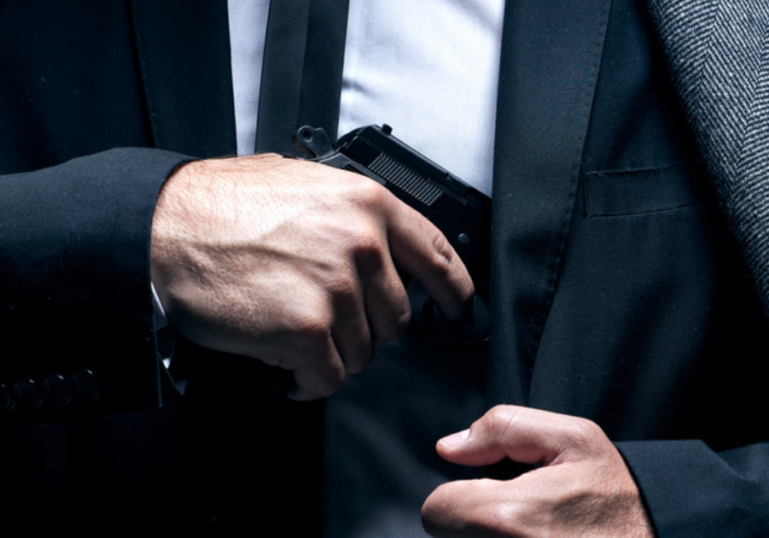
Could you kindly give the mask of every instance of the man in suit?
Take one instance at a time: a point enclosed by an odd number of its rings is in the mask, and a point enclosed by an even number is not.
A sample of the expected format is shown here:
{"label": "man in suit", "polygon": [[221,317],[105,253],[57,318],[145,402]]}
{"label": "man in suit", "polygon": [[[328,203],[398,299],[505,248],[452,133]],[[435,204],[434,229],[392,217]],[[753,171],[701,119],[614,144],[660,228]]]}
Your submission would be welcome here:
{"label": "man in suit", "polygon": [[[34,404],[32,386],[54,386],[40,405],[19,406],[4,424],[3,458],[9,470],[8,504],[17,508],[12,524],[18,529],[79,525],[96,534],[106,524],[133,524],[139,530],[154,522],[211,521],[226,529],[258,528],[263,522],[248,521],[254,494],[221,490],[205,495],[208,484],[227,487],[256,478],[266,468],[241,431],[250,418],[279,427],[227,373],[211,375],[212,362],[193,363],[188,393],[182,401],[159,368],[153,340],[148,271],[150,225],[155,194],[167,176],[174,174],[157,215],[174,217],[173,188],[191,186],[201,163],[178,168],[188,155],[205,158],[233,152],[228,66],[216,60],[227,56],[226,24],[221,6],[185,4],[184,18],[166,4],[138,2],[100,6],[48,6],[39,12],[29,3],[2,4],[3,104],[3,219],[5,380],[13,402]],[[599,446],[627,485],[628,471],[606,440],[616,440],[637,476],[660,535],[691,535],[730,526],[736,535],[755,535],[761,524],[760,497],[727,502],[712,500],[748,490],[740,475],[764,477],[763,450],[765,432],[738,413],[759,403],[754,363],[744,351],[765,340],[765,329],[742,266],[709,199],[654,36],[641,4],[617,2],[575,7],[523,2],[508,5],[498,119],[495,200],[494,338],[490,358],[490,391],[495,399],[591,418],[603,429],[579,428],[578,445]],[[443,443],[442,454],[461,463],[490,463],[498,454],[467,457],[467,443],[507,445],[509,440],[481,424],[471,434]],[[438,503],[426,508],[435,533],[464,525]],[[319,386],[311,368],[306,378],[309,394],[325,394],[339,382],[339,363]],[[560,417],[507,411],[493,416],[559,426]],[[197,271],[183,275],[174,293],[161,286],[161,298],[183,301],[189,276],[220,280]],[[169,149],[181,154],[136,150],[97,154],[102,148],[131,146]],[[706,475],[708,499],[693,499],[681,491],[700,488]],[[59,404],[54,396],[66,391],[57,380],[76,393],[70,402]],[[631,489],[629,513],[638,520],[638,493]],[[283,140],[295,125],[275,130],[263,136]],[[523,458],[513,458],[550,463],[553,458],[531,452]],[[44,327],[51,340],[32,338],[31,327]],[[686,441],[649,443],[650,439],[704,439],[708,445]],[[199,317],[181,318],[191,337]],[[179,258],[160,234],[160,252]],[[317,24],[321,1],[309,10],[308,20]],[[29,41],[29,27],[43,28],[40,40]],[[24,515],[44,513],[44,521],[28,523]],[[468,289],[448,284],[460,301]],[[293,115],[265,99],[277,114]],[[89,158],[54,166],[80,154]],[[184,228],[174,233],[210,236]],[[208,168],[217,175],[230,175],[230,170]],[[178,275],[161,264],[159,274]],[[237,322],[226,331],[243,334]],[[736,362],[723,368],[726,353]],[[722,459],[710,450],[729,450]],[[189,437],[202,444],[190,450]],[[164,509],[147,507],[168,500]]]}

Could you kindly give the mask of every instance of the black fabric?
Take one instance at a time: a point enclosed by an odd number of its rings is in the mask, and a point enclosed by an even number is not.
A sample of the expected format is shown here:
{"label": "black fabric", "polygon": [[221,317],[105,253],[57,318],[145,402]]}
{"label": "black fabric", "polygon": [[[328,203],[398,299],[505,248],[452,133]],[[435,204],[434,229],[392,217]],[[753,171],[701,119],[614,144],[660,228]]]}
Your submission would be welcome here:
{"label": "black fabric", "polygon": [[291,144],[291,136],[300,126],[307,125],[324,128],[332,141],[336,139],[341,89],[348,6],[347,0],[301,0],[289,2],[271,2],[268,20],[262,77],[272,83],[263,87],[260,94],[256,147],[257,152],[272,151],[287,155],[298,154]]}
{"label": "black fabric", "polygon": [[703,442],[696,440],[684,440],[675,442],[646,443],[642,442],[624,442],[617,445],[633,469],[643,470],[637,477],[655,519],[655,524],[660,538],[680,538],[721,537],[734,538],[767,536],[766,507],[769,502],[765,485],[766,465],[769,455],[766,442],[738,449],[716,453]]}
{"label": "black fabric", "polygon": [[[23,2],[11,0],[0,3],[0,64],[3,73],[0,111],[2,140],[0,159],[3,174],[31,171],[61,163],[72,158],[96,153],[116,147],[146,147],[153,144],[141,81],[138,74],[139,61],[135,46],[130,4],[123,2],[109,2],[95,9],[87,2]],[[39,35],[40,39],[30,39],[30,32]]]}
{"label": "black fabric", "polygon": [[200,501],[204,489],[193,467],[189,448],[194,441],[185,405],[178,396],[166,392],[163,411],[152,410],[120,414],[111,414],[43,422],[27,422],[11,425],[2,421],[0,451],[5,487],[0,496],[5,535],[30,537],[47,536],[68,530],[84,537],[122,536],[174,536],[193,532],[204,535],[211,523]]}
{"label": "black fabric", "polygon": [[[295,460],[304,456],[299,442],[303,423],[292,424],[231,370],[213,368],[199,349],[184,349],[179,359],[190,373],[189,396],[181,399],[159,365],[154,344],[149,255],[150,226],[156,197],[168,175],[190,156],[158,150],[167,147],[197,158],[235,154],[226,2],[1,2],[0,8],[0,150],[0,236],[3,356],[0,362],[0,389],[11,391],[20,378],[42,384],[52,373],[69,383],[84,368],[96,374],[101,392],[94,402],[76,398],[61,409],[46,401],[39,409],[25,410],[20,404],[0,416],[0,470],[5,478],[0,512],[7,534],[36,537],[69,529],[82,536],[144,536],[253,533],[277,523],[301,535],[318,526],[318,516],[289,519],[291,501],[307,505],[301,480],[290,473]],[[256,483],[273,492],[268,503]]]}
{"label": "black fabric", "polygon": [[141,78],[143,99],[154,147],[160,148],[198,157],[208,157],[234,155],[236,151],[234,108],[231,75],[229,34],[226,2],[205,0],[131,0],[130,5],[133,24],[137,65]]}
{"label": "black fabric", "polygon": [[[766,457],[767,425],[752,412],[763,407],[763,381],[756,350],[767,348],[769,334],[740,255],[723,221],[670,81],[670,76],[644,2],[614,0],[584,151],[580,160],[579,185],[564,255],[528,378],[528,401],[502,387],[495,400],[521,404],[594,419],[621,448],[644,493],[660,536],[758,536],[768,533],[765,503],[769,473]],[[526,265],[509,265],[497,277],[503,281],[495,311],[514,312],[532,303],[526,292]],[[495,317],[497,339],[490,362],[500,364],[518,360],[521,348],[513,343],[528,319],[509,317]],[[498,241],[508,246],[541,236],[519,225],[520,211],[494,215]],[[521,138],[498,139],[498,148],[518,146],[528,138],[526,131]],[[534,241],[519,248],[527,255],[541,244]],[[543,129],[523,122],[522,129]]]}
{"label": "black fabric", "polygon": [[366,371],[347,380],[344,387],[327,401],[324,507],[328,521],[324,536],[361,538],[396,536],[406,538],[425,536],[420,519],[420,508],[427,496],[439,485],[450,480],[482,478],[483,468],[469,468],[448,463],[441,459],[435,451],[435,443],[440,438],[465,428],[485,411],[485,382],[486,348],[470,351],[439,349],[411,335],[406,335],[377,349],[375,359]]}
{"label": "black fabric", "polygon": [[[152,204],[168,173],[187,158],[232,154],[235,150],[224,0],[111,2],[8,0],[0,1],[0,237],[3,355],[0,361],[0,385],[93,367],[105,397],[59,411],[60,419],[13,412],[0,416],[0,471],[5,479],[0,513],[9,532],[34,536],[74,527],[82,536],[180,534],[167,529],[236,536],[277,528],[289,536],[315,532],[318,522],[307,514],[306,468],[320,454],[303,452],[302,436],[311,425],[290,421],[243,379],[193,347],[184,351],[191,376],[183,399],[159,371],[152,336],[148,249]],[[741,262],[706,183],[642,0],[613,0],[607,26],[607,2],[509,1],[498,129],[494,213],[494,340],[490,355],[492,400],[526,404],[595,419],[620,446],[645,494],[661,536],[752,536],[766,534],[764,501],[767,489],[766,425],[749,413],[762,407],[762,379],[754,349],[767,349],[767,331]],[[397,396],[416,352],[390,364],[391,381],[373,377],[377,392],[355,384],[348,413],[333,414],[337,432],[361,432],[358,445],[326,456],[343,472],[327,479],[356,497],[346,536],[391,499],[408,499],[395,511],[408,514],[408,531],[418,533],[419,476],[438,481],[458,471],[439,466],[423,432],[437,435],[465,417],[458,414],[420,429],[444,409]],[[267,96],[263,148],[283,149],[303,115],[331,126],[339,105],[336,98],[317,113],[312,105],[316,84],[303,85],[292,66],[287,109]],[[320,32],[315,2],[298,19],[299,66],[321,49],[307,48]],[[452,393],[476,406],[477,376],[463,375],[460,361],[440,373]],[[265,95],[285,87],[279,65],[284,48],[268,52],[276,75],[266,67]],[[426,384],[439,361],[424,354],[414,366]],[[339,26],[334,26],[334,48],[327,64],[340,74]],[[390,477],[379,493],[360,487]],[[342,86],[338,79],[318,90],[322,96]],[[408,405],[423,405],[419,413],[409,413]],[[468,393],[458,387],[472,379]]]}
{"label": "black fabric", "polygon": [[498,95],[493,193],[492,284],[496,294],[491,302],[491,357],[489,363],[489,399],[492,404],[507,401],[528,402],[529,381],[541,334],[554,293],[574,205],[586,131],[602,54],[610,4],[607,0],[567,5],[556,0],[551,2],[524,1],[506,3]]}
{"label": "black fabric", "polygon": [[344,52],[347,26],[348,6],[349,0],[313,0],[311,6],[298,113],[297,127],[308,125],[323,128],[332,141],[336,140],[337,134],[344,61]]}
{"label": "black fabric", "polygon": [[30,379],[40,386],[51,373],[69,377],[86,368],[98,378],[101,393],[94,403],[76,398],[68,405],[43,404],[37,409],[25,409],[21,402],[9,415],[23,419],[50,419],[91,412],[113,412],[156,407],[160,403],[158,365],[155,354],[149,272],[149,235],[155,200],[163,180],[184,158],[175,154],[136,149],[105,152],[89,158],[81,158],[38,172],[0,176],[0,234],[4,308],[0,312],[0,329],[4,346],[0,383],[10,388],[23,379]]}
{"label": "black fabric", "polygon": [[256,152],[270,151],[285,154],[292,154],[291,135],[296,129],[299,98],[307,39],[311,0],[286,0],[279,2],[270,2],[262,75],[263,79],[271,82],[261,88],[257,123]]}

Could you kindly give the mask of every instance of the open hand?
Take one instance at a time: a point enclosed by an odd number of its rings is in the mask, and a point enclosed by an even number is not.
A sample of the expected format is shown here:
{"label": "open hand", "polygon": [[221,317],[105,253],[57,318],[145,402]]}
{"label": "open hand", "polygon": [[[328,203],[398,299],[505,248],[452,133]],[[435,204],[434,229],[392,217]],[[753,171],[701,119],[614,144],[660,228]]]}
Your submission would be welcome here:
{"label": "open hand", "polygon": [[539,464],[538,468],[510,481],[489,480],[457,481],[442,485],[432,493],[423,506],[422,515],[425,528],[433,537],[531,537],[650,538],[654,535],[641,501],[639,491],[621,455],[596,424],[584,419],[521,407],[499,406],[489,411],[467,430],[440,440],[437,445],[438,454],[451,462],[475,466],[490,465],[507,457],[520,463]]}
{"label": "open hand", "polygon": [[445,313],[460,318],[474,295],[472,281],[458,256],[438,229],[375,182],[362,176],[314,163],[268,155],[192,162],[179,168],[168,180],[159,197],[153,222],[152,243],[152,279],[172,325],[185,337],[205,347],[251,357],[293,371],[297,387],[292,398],[311,399],[329,395],[340,387],[347,373],[359,373],[372,359],[374,344],[394,339],[407,325],[410,315],[409,301],[395,266],[420,279]]}

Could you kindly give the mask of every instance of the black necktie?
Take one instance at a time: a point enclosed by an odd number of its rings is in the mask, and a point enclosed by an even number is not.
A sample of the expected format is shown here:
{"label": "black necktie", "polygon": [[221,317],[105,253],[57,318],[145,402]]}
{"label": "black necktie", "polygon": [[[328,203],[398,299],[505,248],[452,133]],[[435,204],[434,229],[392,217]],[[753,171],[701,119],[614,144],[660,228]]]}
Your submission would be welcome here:
{"label": "black necktie", "polygon": [[299,126],[306,124],[324,128],[332,140],[336,137],[342,77],[348,6],[348,0],[282,0],[271,1],[265,47],[256,142],[256,150],[292,154],[291,136]]}

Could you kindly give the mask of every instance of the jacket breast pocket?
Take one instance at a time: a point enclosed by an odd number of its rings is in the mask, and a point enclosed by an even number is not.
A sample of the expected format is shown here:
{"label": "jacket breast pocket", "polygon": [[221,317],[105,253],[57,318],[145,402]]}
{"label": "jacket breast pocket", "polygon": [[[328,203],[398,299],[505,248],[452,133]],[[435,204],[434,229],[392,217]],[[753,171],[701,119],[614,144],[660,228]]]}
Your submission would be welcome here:
{"label": "jacket breast pocket", "polygon": [[705,202],[709,197],[706,181],[706,174],[699,163],[683,162],[661,167],[588,172],[584,178],[584,197],[586,218],[612,217],[650,213],[677,209]]}

